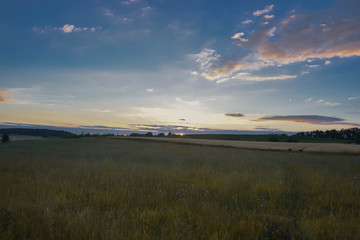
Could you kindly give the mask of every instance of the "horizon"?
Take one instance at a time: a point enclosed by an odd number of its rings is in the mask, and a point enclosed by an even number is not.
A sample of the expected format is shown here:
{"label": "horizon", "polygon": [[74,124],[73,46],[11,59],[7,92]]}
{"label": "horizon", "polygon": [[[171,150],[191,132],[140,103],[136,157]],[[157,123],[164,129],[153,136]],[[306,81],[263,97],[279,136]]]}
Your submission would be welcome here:
{"label": "horizon", "polygon": [[143,0],[105,1],[49,2],[36,0],[31,2],[22,1],[2,3],[0,11],[0,29],[2,33],[0,48],[0,126],[45,126],[58,129],[90,129],[94,131],[199,133],[210,132],[296,132],[360,127],[360,27],[360,2],[355,0],[339,1],[304,1],[293,3],[286,1],[189,1],[176,0],[151,2]]}

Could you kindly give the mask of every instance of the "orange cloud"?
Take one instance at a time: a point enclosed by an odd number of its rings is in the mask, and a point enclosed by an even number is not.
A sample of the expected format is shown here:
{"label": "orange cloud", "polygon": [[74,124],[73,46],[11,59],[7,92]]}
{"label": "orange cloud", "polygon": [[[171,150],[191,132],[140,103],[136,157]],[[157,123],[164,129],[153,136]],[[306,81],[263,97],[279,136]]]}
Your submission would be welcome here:
{"label": "orange cloud", "polygon": [[274,5],[270,5],[266,6],[264,9],[260,10],[257,10],[254,12],[253,13],[254,16],[260,16],[266,13],[268,13],[273,10]]}
{"label": "orange cloud", "polygon": [[[272,61],[278,64],[286,64],[303,61],[311,58],[326,59],[334,57],[343,57],[360,56],[360,23],[360,19],[351,11],[351,7],[343,8],[343,13],[329,19],[330,13],[333,9],[311,14],[292,14],[288,17],[279,21],[280,23],[275,29],[279,37],[270,41],[269,38],[273,35],[271,30],[275,28],[264,27],[253,32],[248,39],[247,46],[253,47],[255,51],[259,53],[259,59],[265,61]],[[317,16],[315,19],[313,16]]]}
{"label": "orange cloud", "polygon": [[7,102],[8,98],[7,96],[6,98],[7,93],[15,90],[16,89],[1,88],[0,89],[0,103],[2,103]]}
{"label": "orange cloud", "polygon": [[233,73],[240,70],[243,66],[243,64],[242,64],[237,61],[231,61],[227,62],[223,65],[216,67],[209,73],[205,74],[203,74],[204,77],[210,80],[213,80],[224,77],[227,77]]}
{"label": "orange cloud", "polygon": [[7,101],[7,97],[1,96],[0,97],[0,103],[3,103]]}

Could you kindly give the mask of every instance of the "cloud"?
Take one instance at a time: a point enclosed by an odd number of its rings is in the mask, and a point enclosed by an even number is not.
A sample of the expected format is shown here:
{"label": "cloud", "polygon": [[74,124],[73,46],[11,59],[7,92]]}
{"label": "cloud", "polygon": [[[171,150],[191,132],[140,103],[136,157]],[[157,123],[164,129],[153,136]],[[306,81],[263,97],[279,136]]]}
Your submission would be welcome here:
{"label": "cloud", "polygon": [[336,103],[328,102],[324,102],[325,105],[333,107],[335,106],[339,106],[342,104],[337,102]]}
{"label": "cloud", "polygon": [[182,118],[183,119],[178,119],[181,121],[186,121],[186,119]]}
{"label": "cloud", "polygon": [[204,48],[200,53],[196,54],[191,54],[189,55],[195,62],[200,64],[200,69],[202,70],[206,70],[210,68],[213,64],[214,61],[218,61],[220,59],[221,55],[214,53],[217,52],[213,49]]}
{"label": "cloud", "polygon": [[189,101],[184,100],[179,97],[178,97],[174,100],[176,100],[176,102],[186,105],[193,106],[197,106],[201,105],[200,101],[199,100]]}
{"label": "cloud", "polygon": [[242,21],[242,24],[248,24],[254,22],[250,19]]}
{"label": "cloud", "polygon": [[148,6],[146,7],[144,7],[140,10],[142,10],[142,16],[144,16],[153,10],[152,7]]}
{"label": "cloud", "polygon": [[3,103],[7,101],[7,97],[1,96],[0,97],[0,103]]}
{"label": "cloud", "polygon": [[330,102],[323,100],[325,99],[321,99],[319,100],[315,103],[320,104],[321,104],[332,107],[336,106],[340,106],[342,104],[337,102],[338,103],[334,103]]}
{"label": "cloud", "polygon": [[228,113],[224,114],[225,116],[229,117],[233,117],[240,118],[238,117],[243,117],[246,115],[239,113]]}
{"label": "cloud", "polygon": [[303,101],[307,102],[310,102],[314,99],[311,98],[309,98]]}
{"label": "cloud", "polygon": [[8,97],[6,96],[8,93],[13,91],[17,89],[5,88],[0,88],[0,103],[4,103],[8,101]]}
{"label": "cloud", "polygon": [[287,116],[271,116],[263,117],[253,121],[263,122],[264,121],[285,121],[301,123],[314,124],[322,125],[333,124],[337,124],[345,120],[340,118],[335,117],[331,117],[318,115],[289,115]]}
{"label": "cloud", "polygon": [[105,9],[104,12],[105,17],[106,16],[113,17],[114,15],[114,13],[109,9]]}
{"label": "cloud", "polygon": [[331,61],[327,60],[327,62],[326,60],[324,64],[327,65],[331,64]]}
{"label": "cloud", "polygon": [[288,75],[270,76],[253,76],[248,73],[242,72],[241,72],[232,77],[232,79],[235,79],[247,81],[255,81],[259,82],[262,81],[281,80],[285,80],[290,79],[297,78],[297,75]]}
{"label": "cloud", "polygon": [[318,65],[306,65],[306,66],[312,68],[316,68],[320,66]]}
{"label": "cloud", "polygon": [[274,5],[270,5],[266,6],[264,9],[260,10],[257,10],[254,12],[253,13],[254,16],[260,16],[264,14],[268,13],[273,10]]}
{"label": "cloud", "polygon": [[359,99],[359,97],[349,97],[348,100],[350,101]]}
{"label": "cloud", "polygon": [[215,131],[219,129],[199,128],[191,126],[179,125],[161,125],[141,124],[130,124],[131,128],[135,130],[143,132],[150,132],[148,131],[155,132],[162,132],[185,133],[189,134],[190,133],[194,133],[208,131]]}
{"label": "cloud", "polygon": [[154,92],[154,89],[150,88],[146,89],[147,92]]}
{"label": "cloud", "polygon": [[129,0],[125,1],[120,2],[125,5],[128,5],[134,3],[139,2],[139,0]]}
{"label": "cloud", "polygon": [[[248,38],[248,41],[245,47],[252,47],[255,53],[257,53],[259,60],[272,61],[274,65],[279,64],[287,64],[304,61],[314,58],[323,59],[328,59],[334,57],[343,57],[360,56],[360,23],[360,19],[356,13],[352,9],[359,6],[349,6],[347,5],[337,9],[334,8],[310,13],[298,13],[292,12],[285,18],[280,20],[277,26],[277,33],[279,37],[276,40],[268,41],[270,27],[257,28]],[[337,14],[331,14],[334,10]],[[322,24],[326,21],[326,25]]]}
{"label": "cloud", "polygon": [[270,29],[266,34],[267,36],[272,37],[275,35],[276,27],[274,27]]}
{"label": "cloud", "polygon": [[266,131],[276,131],[277,132],[282,130],[275,128],[260,127],[256,127],[253,129],[257,130]]}
{"label": "cloud", "polygon": [[264,19],[270,19],[274,18],[274,15],[266,15],[265,14]]}
{"label": "cloud", "polygon": [[59,28],[59,31],[63,31],[63,33],[69,33],[73,32],[74,28],[75,30],[75,25],[73,25],[65,24],[63,27]]}
{"label": "cloud", "polygon": [[244,42],[243,43],[248,41],[249,40],[241,37],[245,35],[244,34],[243,32],[241,32],[234,34],[231,38],[231,39],[236,40],[240,40],[240,42]]}
{"label": "cloud", "polygon": [[305,75],[311,73],[308,71],[301,71],[301,75]]}
{"label": "cloud", "polygon": [[76,27],[75,25],[69,24],[65,24],[64,26],[60,27],[54,27],[46,26],[41,28],[39,27],[34,27],[32,28],[34,32],[45,34],[44,33],[59,31],[65,34],[68,34],[76,32],[80,32],[89,31],[94,32],[98,31],[102,29],[102,26],[90,27]]}
{"label": "cloud", "polygon": [[227,62],[223,65],[218,66],[214,68],[208,73],[203,73],[202,76],[209,80],[217,80],[217,79],[226,77],[237,71],[239,71],[243,66],[243,65],[236,61],[229,61],[231,62]]}

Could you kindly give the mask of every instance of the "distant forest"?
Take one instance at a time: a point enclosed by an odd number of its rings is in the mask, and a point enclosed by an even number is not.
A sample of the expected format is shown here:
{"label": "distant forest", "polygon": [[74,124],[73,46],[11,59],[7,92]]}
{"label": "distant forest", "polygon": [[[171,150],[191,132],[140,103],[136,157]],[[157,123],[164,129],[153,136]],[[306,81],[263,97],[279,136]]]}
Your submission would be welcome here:
{"label": "distant forest", "polygon": [[323,131],[318,130],[309,132],[300,132],[294,135],[302,138],[303,137],[320,138],[337,139],[355,140],[360,141],[360,129],[358,128],[351,128],[347,129],[335,130],[336,129]]}
{"label": "distant forest", "polygon": [[[307,132],[299,132],[291,136],[284,134],[253,135],[225,134],[195,134],[185,135],[184,137],[204,139],[231,140],[261,141],[299,142],[311,142],[324,141],[320,139],[323,139],[327,142],[331,141],[336,142],[352,143],[355,142],[360,144],[360,128],[348,128],[350,129],[330,130],[323,131],[319,130]],[[9,135],[27,135],[31,136],[54,137],[86,137],[109,136],[116,136],[113,134],[94,134],[84,133],[77,135],[66,131],[43,129],[14,128],[13,128],[8,128],[4,129],[0,129],[0,135],[6,134]],[[169,134],[159,133],[155,135],[151,132],[142,134],[138,133],[132,133],[128,136],[139,137],[166,137],[164,136],[173,137],[180,137],[182,136],[170,132]]]}
{"label": "distant forest", "polygon": [[5,129],[0,129],[0,135],[5,134],[9,135],[13,134],[18,135],[39,136],[45,137],[75,137],[76,135],[72,133],[65,131],[56,130],[42,129],[38,129],[18,128],[7,128]]}

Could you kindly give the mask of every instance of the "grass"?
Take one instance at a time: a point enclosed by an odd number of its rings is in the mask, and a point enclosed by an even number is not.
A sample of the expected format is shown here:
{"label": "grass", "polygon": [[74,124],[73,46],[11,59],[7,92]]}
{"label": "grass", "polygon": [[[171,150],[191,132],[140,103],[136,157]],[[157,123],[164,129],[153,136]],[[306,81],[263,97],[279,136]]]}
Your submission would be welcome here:
{"label": "grass", "polygon": [[318,154],[256,151],[128,140],[100,138],[82,138],[78,139],[50,139],[0,144],[0,239],[205,239],[360,239],[360,159],[358,155]]}
{"label": "grass", "polygon": [[246,141],[259,141],[282,142],[292,142],[317,143],[354,143],[354,140],[339,139],[317,138],[308,137],[292,136],[274,135],[270,134],[266,135],[250,135],[222,134],[192,134],[188,135],[183,136],[185,137],[195,139],[202,139],[223,140]]}

